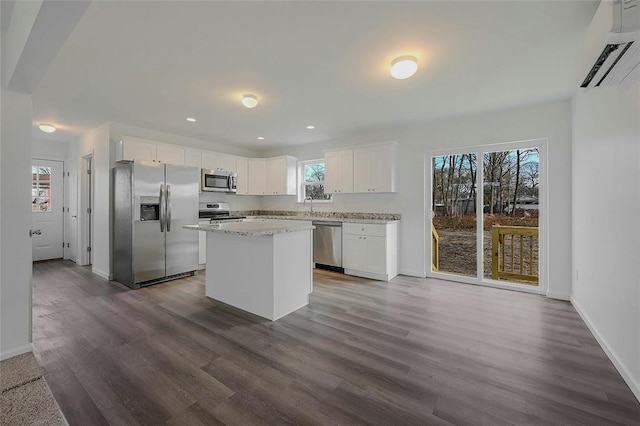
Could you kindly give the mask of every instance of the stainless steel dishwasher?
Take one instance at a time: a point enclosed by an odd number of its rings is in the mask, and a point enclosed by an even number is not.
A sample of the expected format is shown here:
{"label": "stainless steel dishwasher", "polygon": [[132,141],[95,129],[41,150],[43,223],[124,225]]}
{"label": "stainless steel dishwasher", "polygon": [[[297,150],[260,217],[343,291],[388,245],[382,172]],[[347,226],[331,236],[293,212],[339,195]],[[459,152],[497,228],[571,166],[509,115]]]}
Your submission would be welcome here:
{"label": "stainless steel dishwasher", "polygon": [[315,227],[313,237],[313,260],[318,268],[328,269],[343,272],[342,263],[342,222],[318,221],[312,221]]}

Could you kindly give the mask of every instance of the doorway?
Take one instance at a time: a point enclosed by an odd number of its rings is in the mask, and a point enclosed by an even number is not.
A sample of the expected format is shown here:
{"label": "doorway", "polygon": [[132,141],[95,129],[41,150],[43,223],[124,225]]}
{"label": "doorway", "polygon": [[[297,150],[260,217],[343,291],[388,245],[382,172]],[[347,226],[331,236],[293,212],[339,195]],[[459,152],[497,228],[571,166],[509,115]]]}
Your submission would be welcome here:
{"label": "doorway", "polygon": [[527,141],[427,153],[426,162],[428,200],[430,204],[427,227],[428,276],[461,282],[513,289],[527,292],[544,293],[547,287],[545,263],[546,243],[545,229],[546,217],[546,140]]}
{"label": "doorway", "polygon": [[50,160],[32,159],[32,186],[31,190],[32,208],[32,257],[34,261],[63,258],[63,212],[64,208],[63,171],[63,162]]}

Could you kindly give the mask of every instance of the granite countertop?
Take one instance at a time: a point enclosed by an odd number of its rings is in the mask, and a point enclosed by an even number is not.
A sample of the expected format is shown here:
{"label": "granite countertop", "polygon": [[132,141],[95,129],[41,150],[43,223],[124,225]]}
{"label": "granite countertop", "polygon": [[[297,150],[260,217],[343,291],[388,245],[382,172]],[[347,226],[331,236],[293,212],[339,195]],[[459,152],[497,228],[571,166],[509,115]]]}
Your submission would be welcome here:
{"label": "granite countertop", "polygon": [[387,219],[371,219],[357,218],[335,217],[320,216],[307,214],[298,216],[288,215],[270,215],[248,216],[249,218],[258,219],[267,219],[305,221],[319,221],[332,222],[351,223],[374,224],[386,224],[399,222],[399,220]]}
{"label": "granite countertop", "polygon": [[297,220],[328,221],[348,223],[379,224],[398,223],[401,219],[401,214],[397,213],[377,213],[355,212],[316,211],[312,213],[307,210],[240,210],[234,211],[230,214],[255,218],[263,218],[283,220]]}
{"label": "granite countertop", "polygon": [[188,225],[183,226],[183,228],[197,231],[216,232],[254,237],[271,235],[280,233],[304,231],[313,229],[314,227],[308,219],[306,222],[298,220],[270,220],[262,218],[252,218],[236,221],[227,221],[219,223]]}

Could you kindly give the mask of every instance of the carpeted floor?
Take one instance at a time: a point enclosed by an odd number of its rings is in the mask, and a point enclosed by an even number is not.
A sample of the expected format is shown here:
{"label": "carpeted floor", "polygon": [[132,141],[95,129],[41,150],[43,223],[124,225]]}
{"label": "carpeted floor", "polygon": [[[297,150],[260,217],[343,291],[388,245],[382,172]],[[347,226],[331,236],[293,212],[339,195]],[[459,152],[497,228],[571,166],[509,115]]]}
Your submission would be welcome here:
{"label": "carpeted floor", "polygon": [[0,420],[0,425],[6,426],[17,425],[67,425],[42,375],[33,353],[29,352],[0,362],[0,386],[2,390],[0,396],[0,405],[1,409]]}

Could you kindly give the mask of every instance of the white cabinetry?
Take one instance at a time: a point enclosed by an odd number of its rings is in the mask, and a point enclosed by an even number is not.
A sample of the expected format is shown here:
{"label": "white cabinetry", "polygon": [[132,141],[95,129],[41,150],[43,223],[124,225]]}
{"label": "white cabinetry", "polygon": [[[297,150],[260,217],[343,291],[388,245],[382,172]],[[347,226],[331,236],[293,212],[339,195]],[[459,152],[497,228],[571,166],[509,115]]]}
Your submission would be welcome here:
{"label": "white cabinetry", "polygon": [[353,150],[353,182],[354,192],[396,192],[396,174],[397,152],[397,143],[394,143],[376,146],[357,148]]}
{"label": "white cabinetry", "polygon": [[297,159],[289,156],[283,156],[265,159],[248,159],[248,194],[255,195],[296,195],[296,169]]}
{"label": "white cabinetry", "polygon": [[353,150],[336,151],[326,152],[324,157],[325,167],[325,193],[349,193],[353,192]]}
{"label": "white cabinetry", "polygon": [[296,158],[288,156],[282,156],[280,157],[270,158],[266,160],[266,195],[296,195]]}
{"label": "white cabinetry", "polygon": [[237,195],[249,195],[249,178],[248,159],[239,157],[236,160],[237,184]]}
{"label": "white cabinetry", "polygon": [[265,195],[266,191],[266,163],[265,159],[248,159],[248,193],[252,195]]}
{"label": "white cabinetry", "polygon": [[231,156],[212,152],[202,151],[202,168],[206,169],[215,170],[227,171],[236,172],[236,167],[235,158]]}
{"label": "white cabinetry", "polygon": [[202,154],[200,150],[185,148],[185,156],[184,165],[189,166],[193,166],[198,168],[202,168],[201,157]]}
{"label": "white cabinetry", "polygon": [[132,160],[155,162],[157,159],[157,144],[154,142],[136,138],[128,137],[119,141],[120,146],[118,147],[121,153],[121,155],[116,159],[123,160]]}
{"label": "white cabinetry", "polygon": [[156,161],[158,162],[175,165],[185,165],[185,149],[179,146],[171,145],[158,144],[156,148]]}
{"label": "white cabinetry", "polygon": [[360,276],[373,279],[388,281],[397,275],[397,223],[376,224],[343,223],[343,266],[345,274]]}

